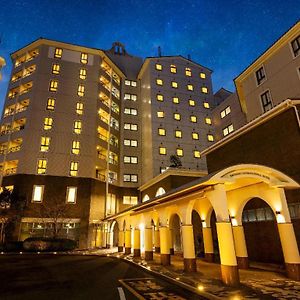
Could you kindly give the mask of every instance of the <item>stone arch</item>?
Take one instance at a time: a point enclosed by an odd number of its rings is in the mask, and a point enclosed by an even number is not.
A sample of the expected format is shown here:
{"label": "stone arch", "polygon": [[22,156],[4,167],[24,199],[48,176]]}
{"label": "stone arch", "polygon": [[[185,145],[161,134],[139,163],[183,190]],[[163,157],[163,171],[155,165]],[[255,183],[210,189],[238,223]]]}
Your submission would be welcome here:
{"label": "stone arch", "polygon": [[203,231],[203,227],[201,217],[199,213],[194,209],[192,211],[191,223],[193,227],[194,242],[195,252],[196,257],[204,257],[205,253],[204,250]]}
{"label": "stone arch", "polygon": [[169,223],[169,227],[171,238],[171,245],[170,250],[171,254],[174,254],[174,251],[178,251],[181,252],[183,251],[182,238],[181,227],[182,223],[182,219],[178,213],[172,213],[170,216]]}
{"label": "stone arch", "polygon": [[158,197],[164,195],[166,192],[164,188],[163,187],[159,187],[156,192],[155,195],[155,197]]}

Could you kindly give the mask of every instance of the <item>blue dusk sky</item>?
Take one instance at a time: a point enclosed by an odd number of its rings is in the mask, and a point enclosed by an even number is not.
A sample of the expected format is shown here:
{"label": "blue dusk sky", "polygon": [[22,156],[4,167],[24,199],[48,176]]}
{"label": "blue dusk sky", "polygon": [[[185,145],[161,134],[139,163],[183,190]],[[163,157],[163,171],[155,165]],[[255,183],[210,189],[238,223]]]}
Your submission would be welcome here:
{"label": "blue dusk sky", "polygon": [[12,66],[10,60],[10,53],[41,37],[102,49],[109,49],[113,41],[120,41],[125,44],[127,51],[131,54],[144,57],[157,55],[157,48],[161,45],[162,55],[176,55],[180,54],[187,57],[189,53],[193,60],[213,70],[213,84],[215,93],[221,86],[234,91],[233,79],[256,58],[293,25],[299,20],[300,10],[300,0],[275,0],[271,1],[239,0],[230,0],[166,1],[121,0],[117,1],[89,0],[32,0],[28,1],[14,0],[0,0],[0,55],[6,59],[7,64],[3,71],[3,80],[0,84],[0,109],[2,109]]}

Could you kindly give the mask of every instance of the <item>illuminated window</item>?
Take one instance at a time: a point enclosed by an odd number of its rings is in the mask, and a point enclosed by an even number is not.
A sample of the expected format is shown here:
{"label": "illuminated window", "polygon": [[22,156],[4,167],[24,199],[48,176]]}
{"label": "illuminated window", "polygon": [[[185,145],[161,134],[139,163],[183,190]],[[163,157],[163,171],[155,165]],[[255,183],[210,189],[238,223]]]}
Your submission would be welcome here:
{"label": "illuminated window", "polygon": [[82,128],[82,122],[80,121],[75,121],[74,124],[74,133],[79,134],[81,134]]}
{"label": "illuminated window", "polygon": [[137,100],[137,95],[133,94],[125,93],[124,96],[124,100],[128,100],[135,101]]}
{"label": "illuminated window", "polygon": [[223,110],[220,112],[220,115],[222,119],[229,114],[230,114],[231,110],[230,106],[227,107]]}
{"label": "illuminated window", "polygon": [[207,117],[205,119],[205,123],[209,125],[213,124],[212,123],[211,118]]}
{"label": "illuminated window", "polygon": [[202,87],[201,90],[201,92],[207,94],[208,92],[208,88],[206,87]]}
{"label": "illuminated window", "polygon": [[136,196],[123,196],[123,204],[136,205],[138,202],[138,197]]}
{"label": "illuminated window", "polygon": [[165,136],[166,134],[166,130],[162,128],[159,128],[158,130],[158,134],[161,136]]}
{"label": "illuminated window", "polygon": [[44,118],[44,130],[50,130],[52,128],[53,124],[53,119],[48,117]]}
{"label": "illuminated window", "polygon": [[58,81],[56,80],[51,80],[50,82],[49,91],[56,92],[58,88]]}
{"label": "illuminated window", "polygon": [[40,159],[38,160],[37,169],[37,174],[45,174],[46,172],[47,164],[47,160],[45,159]]}
{"label": "illuminated window", "polygon": [[124,129],[127,130],[136,131],[138,130],[138,126],[137,124],[125,123],[124,124]]}
{"label": "illuminated window", "polygon": [[137,147],[138,143],[137,144],[137,140],[125,139],[124,140],[124,145],[126,146]]}
{"label": "illuminated window", "polygon": [[124,174],[123,177],[123,181],[126,182],[138,182],[138,175],[134,174]]}
{"label": "illuminated window", "polygon": [[199,76],[201,77],[199,78],[205,79],[206,78],[206,74],[202,72],[200,72]]}
{"label": "illuminated window", "polygon": [[86,64],[88,63],[88,54],[86,53],[81,53],[81,60],[80,58],[81,63]]}
{"label": "illuminated window", "polygon": [[52,67],[52,73],[55,74],[59,74],[60,70],[60,65],[58,64],[53,64]]}
{"label": "illuminated window", "polygon": [[124,160],[123,158],[124,163],[135,164],[139,163],[138,162],[138,160],[137,156],[124,156]]}
{"label": "illuminated window", "polygon": [[163,80],[161,79],[156,79],[156,83],[157,85],[161,85],[162,87],[163,83]]}
{"label": "illuminated window", "polygon": [[192,73],[190,68],[185,68],[185,72],[186,76],[192,77],[190,76],[192,76]]}
{"label": "illuminated window", "polygon": [[85,69],[80,69],[79,74],[80,79],[81,79],[85,80],[87,76],[87,70]]}
{"label": "illuminated window", "polygon": [[137,113],[137,109],[129,108],[124,108],[124,114],[131,115],[135,115],[136,117]]}
{"label": "illuminated window", "polygon": [[167,154],[167,150],[166,147],[159,147],[159,154],[162,155],[166,155]]}
{"label": "illuminated window", "polygon": [[189,102],[190,107],[191,106],[195,106],[195,101],[190,99]]}
{"label": "illuminated window", "polygon": [[157,117],[160,118],[164,118],[164,112],[162,111],[158,111],[157,113]]}
{"label": "illuminated window", "polygon": [[232,132],[234,131],[234,129],[233,124],[231,124],[229,125],[223,129],[223,135],[226,136]]}
{"label": "illuminated window", "polygon": [[209,103],[207,102],[203,102],[203,104],[204,108],[209,109],[210,107]]}
{"label": "illuminated window", "polygon": [[49,110],[54,110],[55,106],[55,99],[53,98],[48,98],[47,102],[47,106],[46,109]]}
{"label": "illuminated window", "polygon": [[40,150],[42,152],[47,152],[49,149],[50,141],[50,137],[41,137],[41,141]]}
{"label": "illuminated window", "polygon": [[181,120],[181,115],[178,113],[174,113],[174,115],[173,115],[175,120]]}
{"label": "illuminated window", "polygon": [[75,204],[76,203],[77,193],[77,187],[67,187],[66,198],[66,202],[71,204]]}
{"label": "illuminated window", "polygon": [[144,202],[151,200],[150,199],[150,198],[147,194],[143,197],[142,202]]}
{"label": "illuminated window", "polygon": [[130,80],[125,80],[125,85],[130,86],[131,82]]}
{"label": "illuminated window", "polygon": [[155,195],[155,197],[158,197],[164,195],[166,192],[164,188],[163,187],[159,187],[156,192]]}
{"label": "illuminated window", "polygon": [[136,87],[137,86],[137,82],[135,81],[131,81],[131,85],[132,87]]}
{"label": "illuminated window", "polygon": [[62,56],[63,50],[60,48],[56,48],[54,52],[54,57],[57,58],[61,58]]}
{"label": "illuminated window", "polygon": [[78,162],[76,162],[72,161],[70,164],[70,176],[77,176],[78,172]]}
{"label": "illuminated window", "polygon": [[157,101],[163,101],[164,99],[163,95],[159,94],[157,94],[156,99],[157,97]]}
{"label": "illuminated window", "polygon": [[170,67],[170,72],[173,73],[177,73],[177,70],[176,66],[172,64]]}
{"label": "illuminated window", "polygon": [[175,130],[175,137],[178,138],[182,138],[182,131],[180,130]]}
{"label": "illuminated window", "polygon": [[194,150],[194,157],[197,158],[201,158],[201,154],[199,150]]}
{"label": "illuminated window", "polygon": [[162,66],[161,64],[156,64],[155,66],[156,70],[157,70],[161,71],[163,67]]}
{"label": "illuminated window", "polygon": [[187,87],[187,88],[189,91],[193,91],[194,89],[193,85],[192,84],[188,84]]}
{"label": "illuminated window", "polygon": [[78,141],[73,141],[72,144],[72,153],[78,155],[80,151],[80,142]]}
{"label": "illuminated window", "polygon": [[82,97],[83,96],[84,96],[85,89],[84,85],[80,84],[78,86],[78,93],[77,91],[78,96]]}
{"label": "illuminated window", "polygon": [[176,151],[177,156],[182,157],[183,155],[183,149],[179,148],[177,148]]}
{"label": "illuminated window", "polygon": [[171,84],[172,88],[178,88],[178,83],[174,81],[172,81]]}
{"label": "illuminated window", "polygon": [[32,202],[42,202],[43,200],[44,189],[44,185],[34,185],[33,188],[32,198]]}
{"label": "illuminated window", "polygon": [[214,140],[214,136],[212,134],[208,134],[207,137],[208,141],[213,142]]}
{"label": "illuminated window", "polygon": [[197,117],[195,116],[190,116],[190,121],[194,123],[198,122],[197,121]]}
{"label": "illuminated window", "polygon": [[83,103],[79,102],[77,102],[76,105],[76,112],[78,115],[82,115],[83,113]]}
{"label": "illuminated window", "polygon": [[173,103],[178,104],[180,102],[178,97],[173,97],[172,99]]}
{"label": "illuminated window", "polygon": [[197,140],[199,139],[199,134],[194,132],[192,134],[192,139]]}

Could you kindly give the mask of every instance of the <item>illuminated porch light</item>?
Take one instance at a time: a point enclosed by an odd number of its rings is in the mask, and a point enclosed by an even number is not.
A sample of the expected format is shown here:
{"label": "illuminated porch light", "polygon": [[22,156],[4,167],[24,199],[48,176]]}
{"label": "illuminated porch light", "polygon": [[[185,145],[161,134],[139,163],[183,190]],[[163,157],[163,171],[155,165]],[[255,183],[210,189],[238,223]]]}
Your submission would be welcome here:
{"label": "illuminated porch light", "polygon": [[234,226],[238,226],[237,220],[236,220],[235,216],[230,216],[231,222],[233,227]]}
{"label": "illuminated porch light", "polygon": [[23,252],[19,252],[19,254],[23,254]]}
{"label": "illuminated porch light", "polygon": [[198,285],[197,288],[199,291],[203,291],[204,290],[204,286],[202,285]]}
{"label": "illuminated porch light", "polygon": [[205,219],[201,219],[203,229],[204,228],[208,227],[207,226]]}
{"label": "illuminated porch light", "polygon": [[178,277],[176,277],[176,280],[180,280],[180,278]]}
{"label": "illuminated porch light", "polygon": [[281,211],[275,211],[277,223],[285,223],[285,218],[281,213]]}

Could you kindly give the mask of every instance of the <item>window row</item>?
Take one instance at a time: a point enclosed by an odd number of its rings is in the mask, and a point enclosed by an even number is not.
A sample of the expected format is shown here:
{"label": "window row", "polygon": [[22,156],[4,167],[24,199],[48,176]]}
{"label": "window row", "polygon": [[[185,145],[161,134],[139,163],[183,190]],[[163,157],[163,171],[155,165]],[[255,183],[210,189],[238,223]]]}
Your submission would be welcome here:
{"label": "window row", "polygon": [[125,146],[136,147],[138,146],[138,141],[133,139],[124,139],[124,144]]}
{"label": "window row", "polygon": [[[173,64],[172,63],[169,67],[170,74],[171,73],[176,74],[177,72],[177,66]],[[189,77],[193,76],[192,75],[192,71],[191,68],[187,67],[185,67],[185,75]],[[163,71],[163,67],[164,68],[162,64],[157,63],[156,65],[155,63],[155,69],[159,71]],[[201,79],[205,79],[206,78],[206,74],[204,72],[200,72],[199,75],[199,76]]]}
{"label": "window row", "polygon": [[[164,96],[161,94],[157,94],[156,96],[156,100],[160,102],[163,102],[164,100]],[[180,98],[176,96],[172,97],[172,102],[175,104],[179,104],[180,102]],[[211,108],[210,107],[210,104],[208,102],[204,101],[203,103],[203,107],[207,109]],[[195,106],[196,102],[195,100],[191,99],[187,100],[189,101],[189,105],[191,106]]]}
{"label": "window row", "polygon": [[[179,113],[173,113],[173,116],[174,120],[179,121],[181,120],[181,114]],[[197,123],[198,118],[196,117],[198,116],[191,115],[189,119],[190,119],[190,122],[195,123]],[[158,111],[157,113],[157,117],[160,118],[164,118],[165,116],[165,115],[164,111]],[[204,121],[205,121],[206,124],[211,125],[212,123],[212,121],[210,117],[205,117]]]}
{"label": "window row", "polygon": [[[55,105],[56,101],[55,98],[48,98],[47,101],[46,109],[50,111],[54,111],[55,109]],[[76,110],[75,110],[78,115],[83,115],[83,111],[84,105],[82,102],[77,102],[76,105]]]}
{"label": "window row", "polygon": [[124,163],[133,164],[137,164],[138,162],[138,157],[136,156],[124,156]]}
{"label": "window row", "polygon": [[131,108],[124,108],[124,114],[131,115],[132,115],[136,116],[137,114],[137,109]]}
{"label": "window row", "polygon": [[138,125],[136,124],[128,123],[124,123],[124,128],[125,130],[136,131],[138,130]]}
{"label": "window row", "polygon": [[223,128],[223,136],[227,136],[229,134],[234,131],[234,129],[233,124],[228,125],[227,127]]}
{"label": "window row", "polygon": [[[55,48],[54,53],[54,58],[56,58],[61,59],[63,54],[63,49],[61,48]],[[86,53],[81,53],[80,56],[80,62],[83,64],[87,64],[88,62],[88,54]]]}
{"label": "window row", "polygon": [[128,86],[136,87],[137,86],[137,82],[136,81],[128,80],[126,78],[125,83],[125,85]]}
{"label": "window row", "polygon": [[138,95],[134,94],[125,93],[124,96],[124,100],[138,101],[137,100],[137,96]]}
{"label": "window row", "polygon": [[[49,86],[49,91],[52,92],[56,92],[58,91],[58,87],[59,83],[58,80],[51,80]],[[83,84],[79,84],[77,90],[77,94],[79,97],[83,97],[85,94],[85,86]]]}
{"label": "window row", "polygon": [[[162,147],[159,147],[159,154],[162,155],[167,155],[167,149],[168,148],[160,146]],[[177,148],[176,151],[176,155],[180,157],[183,157],[184,155],[184,150],[181,148]],[[198,150],[193,150],[193,154],[194,158],[201,158],[201,152]]]}
{"label": "window row", "polygon": [[134,205],[138,204],[138,196],[123,196],[123,204]]}
{"label": "window row", "polygon": [[[156,84],[159,86],[163,86],[164,84],[163,79],[157,78],[156,80]],[[192,91],[194,90],[194,86],[191,84],[187,84],[186,87],[188,91]],[[175,81],[171,81],[171,86],[172,88],[176,88],[177,90],[178,86],[178,83]],[[204,86],[201,87],[201,92],[205,94],[209,93],[208,92],[208,88]]]}
{"label": "window row", "polygon": [[[47,168],[47,159],[39,159],[37,163],[37,174],[42,175],[46,174]],[[71,176],[77,176],[78,172],[78,162],[71,161],[70,165],[69,174]]]}
{"label": "window row", "polygon": [[134,182],[134,183],[138,182],[138,175],[136,174],[124,174],[123,177],[123,181],[126,182]]}
{"label": "window row", "polygon": [[[61,65],[56,63],[52,65],[52,74],[57,75],[59,75],[61,70]],[[87,70],[83,68],[80,68],[79,71],[79,78],[83,80],[85,80],[87,77]]]}
{"label": "window row", "polygon": [[[182,130],[178,130],[178,129],[174,131],[174,137],[178,138],[182,138],[183,137]],[[162,136],[166,136],[166,129],[162,128],[158,128],[158,135]],[[193,140],[199,140],[199,134],[195,132],[192,132],[191,136]]]}
{"label": "window row", "polygon": [[[53,127],[53,118],[49,117],[45,117],[44,120],[44,124],[43,126],[44,130],[51,130]],[[82,130],[82,121],[77,120],[79,121],[74,121],[73,126],[73,132],[77,134],[81,134]]]}
{"label": "window row", "polygon": [[231,113],[231,107],[229,106],[228,105],[225,109],[220,112],[221,119],[223,119],[223,118]]}

